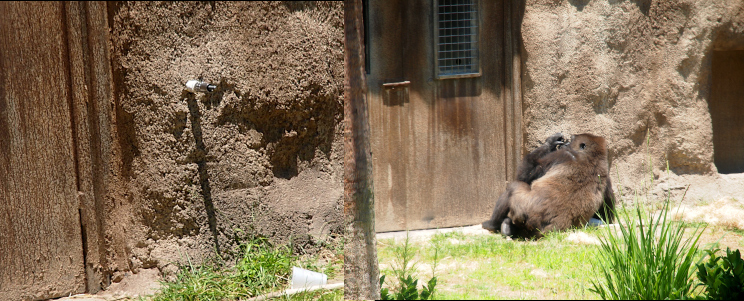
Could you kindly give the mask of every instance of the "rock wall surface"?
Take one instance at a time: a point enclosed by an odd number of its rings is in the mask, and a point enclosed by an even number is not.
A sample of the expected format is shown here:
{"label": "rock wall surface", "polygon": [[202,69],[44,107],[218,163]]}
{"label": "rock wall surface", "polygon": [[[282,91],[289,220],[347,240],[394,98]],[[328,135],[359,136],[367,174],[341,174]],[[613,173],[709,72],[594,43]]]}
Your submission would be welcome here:
{"label": "rock wall surface", "polygon": [[[121,270],[157,267],[164,271],[175,271],[175,263],[191,259],[201,260],[214,254],[216,247],[224,255],[234,251],[241,238],[249,234],[265,235],[282,244],[292,240],[295,247],[310,250],[321,240],[341,232],[343,157],[342,133],[343,61],[343,8],[340,2],[122,2],[109,5],[116,102],[117,121],[126,186],[113,217],[130,236],[126,241],[130,267],[117,267]],[[193,94],[185,91],[185,81],[199,78],[218,85],[214,92]]]}
{"label": "rock wall surface", "polygon": [[[634,1],[613,0],[603,1],[569,0],[565,1],[526,1],[522,30],[522,72],[525,150],[532,149],[552,133],[575,134],[589,132],[607,137],[609,145],[612,174],[616,192],[619,184],[625,187],[625,200],[632,200],[632,191],[651,183],[652,173],[656,185],[650,191],[658,197],[671,190],[674,199],[680,200],[687,184],[691,184],[685,200],[716,199],[728,195],[744,200],[744,174],[719,174],[714,163],[713,131],[709,104],[711,93],[711,59],[714,51],[744,49],[744,2],[738,0],[728,1],[700,0],[665,1],[638,0]],[[670,173],[666,173],[667,159]]]}

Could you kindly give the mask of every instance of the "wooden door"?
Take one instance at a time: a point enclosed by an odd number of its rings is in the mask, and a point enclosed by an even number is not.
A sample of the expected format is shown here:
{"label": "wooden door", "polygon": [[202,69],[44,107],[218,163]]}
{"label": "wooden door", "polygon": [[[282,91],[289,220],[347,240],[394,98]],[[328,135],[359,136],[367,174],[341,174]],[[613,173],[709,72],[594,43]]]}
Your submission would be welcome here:
{"label": "wooden door", "polygon": [[521,117],[521,106],[515,107],[508,79],[512,62],[505,34],[505,3],[501,1],[473,1],[477,12],[477,35],[472,42],[477,45],[477,65],[475,71],[465,75],[446,75],[438,69],[437,59],[445,56],[441,50],[447,42],[437,36],[438,19],[444,18],[437,1],[413,1],[369,1],[366,7],[368,93],[373,164],[376,228],[377,232],[459,226],[478,224],[488,218],[498,196],[502,191],[515,166],[514,155],[520,145],[519,121]]}
{"label": "wooden door", "polygon": [[0,7],[3,16],[0,20],[0,295],[0,299],[14,300],[48,298],[85,292],[84,258],[72,122],[70,74],[64,3],[60,2],[1,2]]}

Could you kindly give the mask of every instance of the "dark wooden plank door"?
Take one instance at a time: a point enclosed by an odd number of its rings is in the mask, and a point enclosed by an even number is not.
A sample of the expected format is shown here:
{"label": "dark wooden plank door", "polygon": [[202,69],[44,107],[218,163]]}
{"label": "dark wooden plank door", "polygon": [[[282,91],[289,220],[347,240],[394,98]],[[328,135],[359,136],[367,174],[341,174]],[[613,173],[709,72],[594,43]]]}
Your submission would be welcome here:
{"label": "dark wooden plank door", "polygon": [[513,128],[512,106],[507,103],[505,55],[504,1],[475,1],[479,9],[479,61],[480,75],[455,78],[440,78],[436,73],[435,59],[437,47],[435,29],[435,1],[369,1],[367,8],[368,81],[371,142],[373,161],[376,226],[377,232],[457,226],[478,224],[488,218],[498,195],[504,189],[509,168],[507,152],[516,150],[518,146],[510,136],[517,135]]}

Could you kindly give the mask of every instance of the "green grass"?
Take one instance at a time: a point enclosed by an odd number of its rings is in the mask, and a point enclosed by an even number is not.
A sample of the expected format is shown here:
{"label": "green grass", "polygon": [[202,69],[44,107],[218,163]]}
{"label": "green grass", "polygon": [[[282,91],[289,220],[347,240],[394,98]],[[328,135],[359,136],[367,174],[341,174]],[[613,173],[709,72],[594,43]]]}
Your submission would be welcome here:
{"label": "green grass", "polygon": [[320,243],[320,248],[328,250],[334,255],[330,258],[324,258],[320,252],[301,258],[296,264],[298,267],[313,271],[321,272],[327,275],[329,280],[343,275],[343,266],[344,246],[346,238],[344,237],[340,237],[333,241],[324,241]]}
{"label": "green grass", "polygon": [[[596,294],[589,291],[592,269],[589,259],[596,255],[596,246],[578,245],[564,241],[570,232],[551,233],[541,240],[533,241],[506,240],[497,235],[467,235],[457,232],[434,235],[430,241],[413,243],[411,249],[417,255],[413,258],[420,264],[418,270],[413,276],[423,280],[431,278],[431,267],[435,254],[440,258],[436,271],[438,281],[435,299],[466,299],[564,298],[599,298]],[[383,266],[381,274],[392,275],[391,265],[396,260],[396,249],[402,248],[403,242],[396,243],[392,240],[381,240],[378,246],[378,257]],[[586,229],[589,233],[596,230]]]}
{"label": "green grass", "polygon": [[175,281],[162,283],[164,287],[151,299],[156,300],[217,300],[243,298],[252,297],[251,289],[231,275],[224,272],[218,268],[208,265],[203,265],[199,266],[190,266],[182,267]]}
{"label": "green grass", "polygon": [[[195,265],[189,260],[187,265],[181,266],[175,280],[170,282],[163,282],[161,289],[150,299],[155,300],[228,300],[245,299],[268,293],[280,291],[287,289],[291,276],[292,265],[326,273],[330,279],[334,277],[343,264],[342,260],[343,252],[343,240],[325,246],[333,250],[334,258],[323,263],[318,254],[311,256],[298,256],[292,253],[288,246],[273,246],[264,238],[254,238],[242,244],[240,249],[239,256],[232,265],[224,262],[217,257],[206,261],[200,265]],[[283,296],[272,299],[279,300],[343,300],[343,290],[321,290],[310,292],[303,292],[289,296]]]}
{"label": "green grass", "polygon": [[[581,231],[597,238],[607,228],[588,228],[549,233],[541,240],[507,240],[498,235],[471,235],[455,232],[436,234],[431,239],[413,242],[409,248],[415,256],[411,259],[417,262],[418,267],[412,274],[422,282],[430,278],[435,249],[440,257],[436,270],[438,281],[435,299],[600,299],[601,295],[590,290],[599,277],[604,277],[600,269],[593,262],[602,254],[599,246],[578,244],[565,240],[570,234]],[[706,228],[705,241],[699,241],[700,251],[693,253],[690,268],[695,269],[694,264],[704,256],[703,248],[715,248],[721,232],[733,236],[734,245],[744,237],[744,231],[717,226],[710,226],[705,223],[670,221],[671,225],[685,231],[681,241],[696,237],[696,229]],[[381,274],[392,275],[393,262],[400,259],[397,252],[403,247],[403,242],[390,239],[378,240],[378,258],[381,265]],[[638,207],[618,208],[631,214],[627,218],[637,223],[643,220],[637,216]],[[659,214],[651,215],[641,210],[643,219],[660,218]],[[682,251],[676,260],[684,261],[686,256]],[[652,279],[657,276],[638,276],[638,279]],[[701,293],[698,289],[688,295],[693,297]],[[687,273],[679,270],[676,274],[683,278]],[[669,262],[668,255],[658,257]],[[640,229],[635,227],[636,234],[640,237]],[[644,226],[644,234],[652,233]],[[693,283],[697,280],[692,274]],[[667,246],[665,250],[674,249]],[[658,228],[654,233],[660,233]]]}
{"label": "green grass", "polygon": [[300,301],[309,300],[332,301],[339,301],[344,300],[343,295],[343,289],[336,289],[334,290],[319,290],[308,292],[302,292],[289,296],[283,296],[275,298],[271,298],[270,300],[287,300]]}
{"label": "green grass", "polygon": [[153,300],[218,300],[244,298],[249,298],[267,292],[279,289],[287,284],[291,272],[291,268],[296,259],[287,247],[274,247],[265,239],[258,238],[247,242],[242,245],[240,254],[242,254],[233,267],[229,267],[217,259],[200,265],[189,264],[181,267],[174,282],[163,282],[163,288],[154,296]]}

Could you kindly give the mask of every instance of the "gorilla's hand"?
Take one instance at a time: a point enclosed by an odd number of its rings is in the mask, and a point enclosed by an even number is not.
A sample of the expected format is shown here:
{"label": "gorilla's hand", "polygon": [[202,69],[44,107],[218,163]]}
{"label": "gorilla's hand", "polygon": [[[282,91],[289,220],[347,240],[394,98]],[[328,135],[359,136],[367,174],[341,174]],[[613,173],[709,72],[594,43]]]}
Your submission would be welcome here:
{"label": "gorilla's hand", "polygon": [[548,138],[547,138],[545,143],[548,144],[551,152],[556,150],[558,149],[565,144],[565,139],[562,133],[556,133],[554,134]]}

